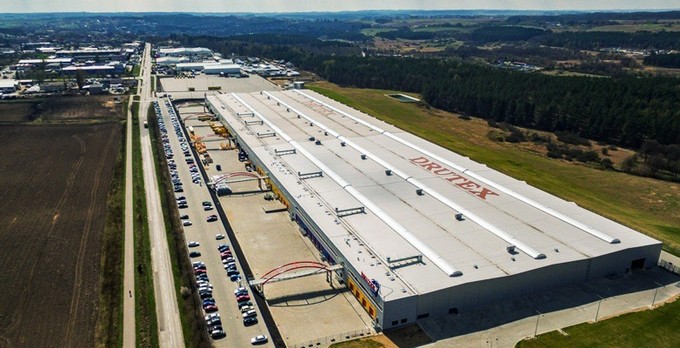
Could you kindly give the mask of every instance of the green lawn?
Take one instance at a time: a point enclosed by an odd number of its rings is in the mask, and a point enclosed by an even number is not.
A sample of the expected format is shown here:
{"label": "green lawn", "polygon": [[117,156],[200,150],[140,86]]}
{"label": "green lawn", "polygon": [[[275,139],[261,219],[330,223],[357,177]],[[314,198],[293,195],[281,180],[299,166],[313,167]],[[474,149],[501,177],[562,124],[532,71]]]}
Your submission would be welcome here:
{"label": "green lawn", "polygon": [[370,338],[361,338],[363,339],[358,339],[342,342],[330,344],[329,348],[381,348],[385,346],[378,342],[377,342]]}
{"label": "green lawn", "polygon": [[132,147],[133,193],[134,215],[133,219],[135,247],[135,262],[136,266],[135,279],[135,310],[138,347],[158,347],[158,329],[156,313],[152,266],[151,261],[151,247],[146,202],[142,160],[139,118],[139,102],[135,101],[132,104]]}
{"label": "green lawn", "polygon": [[568,337],[556,331],[541,335],[534,339],[519,342],[518,347],[526,348],[543,347],[606,347],[628,347],[632,348],[643,347],[677,347],[680,339],[680,301],[676,301],[654,310],[627,314],[592,324],[588,323],[578,325],[564,329]]}
{"label": "green lawn", "polygon": [[680,184],[639,177],[613,171],[604,171],[565,161],[550,159],[506,143],[497,143],[486,138],[489,128],[483,120],[476,119],[468,121],[462,120],[449,113],[420,106],[416,104],[401,103],[384,95],[396,91],[347,88],[342,88],[326,82],[310,84],[309,88],[367,113],[389,123],[502,172],[569,201],[575,202],[579,205],[665,242],[665,248],[678,254],[680,247]]}

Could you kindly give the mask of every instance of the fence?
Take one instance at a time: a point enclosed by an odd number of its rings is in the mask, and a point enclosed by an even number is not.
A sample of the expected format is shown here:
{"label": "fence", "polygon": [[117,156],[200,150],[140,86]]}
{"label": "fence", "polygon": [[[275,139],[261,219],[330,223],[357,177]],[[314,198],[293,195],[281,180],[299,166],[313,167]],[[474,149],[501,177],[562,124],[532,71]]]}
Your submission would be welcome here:
{"label": "fence", "polygon": [[345,341],[357,338],[370,336],[374,333],[369,329],[362,330],[352,331],[334,335],[318,338],[305,342],[298,343],[296,344],[288,345],[289,348],[301,348],[305,347],[309,348],[314,347],[327,347],[334,343]]}

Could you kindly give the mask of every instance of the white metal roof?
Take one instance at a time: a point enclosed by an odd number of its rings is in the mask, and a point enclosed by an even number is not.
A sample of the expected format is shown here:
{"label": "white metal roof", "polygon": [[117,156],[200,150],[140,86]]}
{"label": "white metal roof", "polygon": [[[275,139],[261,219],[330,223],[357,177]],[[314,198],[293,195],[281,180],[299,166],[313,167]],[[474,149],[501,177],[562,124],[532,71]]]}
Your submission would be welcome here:
{"label": "white metal roof", "polygon": [[[382,295],[385,300],[436,290],[469,282],[525,272],[549,265],[594,257],[634,247],[660,243],[653,239],[489,168],[309,90],[208,96],[209,101],[218,107],[223,117],[249,146],[356,269],[390,287],[404,290]],[[423,263],[414,263],[393,269],[387,267],[388,261],[419,256]],[[364,207],[364,213],[342,216],[336,210],[350,209]],[[277,155],[275,150],[297,149],[295,154]],[[304,173],[323,172],[323,176],[301,179]],[[277,136],[257,137],[273,131]],[[508,253],[507,247],[515,247],[515,254]],[[458,213],[463,213],[462,221],[455,218]]]}

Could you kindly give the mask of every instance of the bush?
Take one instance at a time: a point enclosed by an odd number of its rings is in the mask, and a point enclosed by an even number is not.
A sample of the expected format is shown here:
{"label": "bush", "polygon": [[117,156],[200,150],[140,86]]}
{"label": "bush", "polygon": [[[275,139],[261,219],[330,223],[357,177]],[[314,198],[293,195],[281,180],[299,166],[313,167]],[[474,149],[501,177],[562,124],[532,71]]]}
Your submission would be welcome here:
{"label": "bush", "polygon": [[490,130],[487,136],[490,140],[498,142],[503,142],[505,141],[505,137],[503,133],[495,130]]}
{"label": "bush", "polygon": [[591,146],[591,144],[589,140],[581,137],[578,135],[573,133],[567,132],[554,132],[557,136],[558,140],[568,144],[576,145]]}
{"label": "bush", "polygon": [[526,141],[526,138],[523,132],[519,131],[515,129],[515,130],[512,131],[510,135],[505,138],[505,141],[513,143],[517,143]]}
{"label": "bush", "polygon": [[596,151],[579,151],[579,152],[575,157],[578,161],[582,162],[587,163],[587,162],[600,163],[600,159]]}

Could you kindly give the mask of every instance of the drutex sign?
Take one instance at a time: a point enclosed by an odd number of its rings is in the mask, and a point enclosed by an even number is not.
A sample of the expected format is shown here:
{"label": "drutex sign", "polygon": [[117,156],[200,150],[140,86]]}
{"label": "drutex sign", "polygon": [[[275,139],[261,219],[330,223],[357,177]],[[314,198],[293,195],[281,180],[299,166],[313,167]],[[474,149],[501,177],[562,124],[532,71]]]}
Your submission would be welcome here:
{"label": "drutex sign", "polygon": [[485,200],[491,196],[498,196],[498,194],[458,174],[452,170],[445,167],[424,157],[419,157],[410,159],[411,162],[437,175],[442,177],[447,181],[475,196]]}

